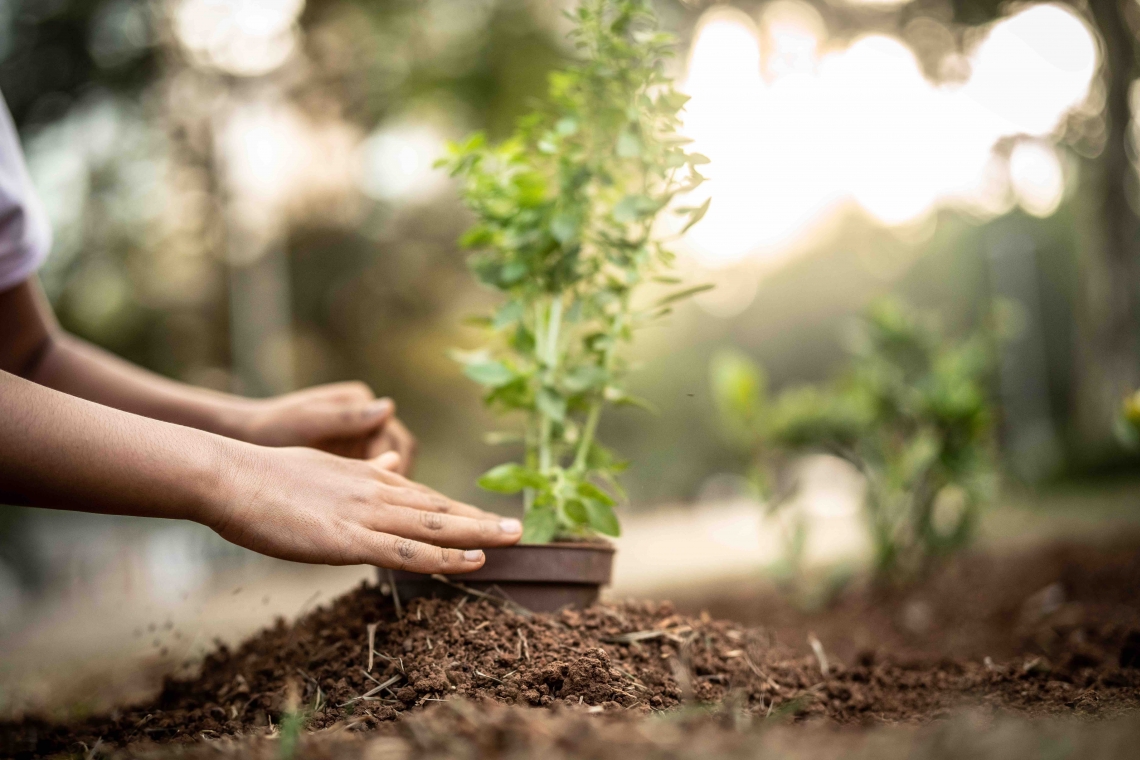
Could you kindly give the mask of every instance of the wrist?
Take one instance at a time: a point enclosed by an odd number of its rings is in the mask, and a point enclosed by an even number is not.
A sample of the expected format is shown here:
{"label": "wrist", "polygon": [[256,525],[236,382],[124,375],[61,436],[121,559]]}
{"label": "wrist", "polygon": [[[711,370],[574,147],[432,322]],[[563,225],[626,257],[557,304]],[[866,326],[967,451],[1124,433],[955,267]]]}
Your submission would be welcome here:
{"label": "wrist", "polygon": [[217,531],[231,520],[234,507],[241,502],[239,495],[240,485],[253,468],[255,446],[219,435],[208,435],[206,442],[202,477],[196,479],[188,519],[200,523]]}
{"label": "wrist", "polygon": [[261,399],[252,399],[236,396],[230,396],[221,400],[213,411],[210,427],[210,431],[227,438],[248,443],[254,443],[256,421],[265,402]]}

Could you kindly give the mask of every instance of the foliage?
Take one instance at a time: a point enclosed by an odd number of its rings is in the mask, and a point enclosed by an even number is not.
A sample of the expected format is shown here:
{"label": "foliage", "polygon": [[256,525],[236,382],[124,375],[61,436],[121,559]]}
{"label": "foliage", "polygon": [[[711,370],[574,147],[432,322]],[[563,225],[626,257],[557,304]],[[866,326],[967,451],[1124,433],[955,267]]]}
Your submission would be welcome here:
{"label": "foliage", "polygon": [[753,477],[774,511],[787,501],[788,492],[772,494],[768,474],[784,456],[823,449],[850,462],[866,477],[864,512],[874,552],[874,571],[881,580],[918,573],[934,558],[964,546],[971,537],[981,505],[986,501],[994,473],[993,414],[985,389],[992,362],[989,342],[980,334],[958,343],[945,342],[926,316],[916,314],[889,300],[874,304],[863,319],[859,345],[845,374],[827,385],[795,387],[769,399],[762,369],[737,352],[727,352],[715,357],[711,369],[713,389],[726,432],[749,451],[757,467]]}
{"label": "foliage", "polygon": [[[489,146],[481,133],[453,146],[443,162],[462,183],[462,196],[478,220],[460,241],[474,251],[469,264],[479,282],[505,295],[501,308],[478,321],[490,334],[490,345],[483,350],[457,354],[467,376],[486,388],[485,402],[498,412],[523,414],[525,460],[496,466],[478,481],[483,488],[507,494],[525,493],[524,542],[539,542],[594,533],[617,535],[620,529],[612,508],[621,492],[615,476],[626,466],[595,439],[600,415],[605,403],[646,406],[623,390],[621,381],[628,368],[620,351],[639,327],[669,312],[672,304],[700,289],[686,287],[647,306],[634,304],[634,295],[649,282],[677,284],[667,273],[674,257],[654,225],[674,199],[704,181],[696,167],[708,159],[684,149],[685,139],[678,134],[679,115],[687,98],[675,91],[663,68],[672,48],[672,37],[657,30],[648,0],[587,0],[570,17],[575,25],[570,37],[579,56],[579,62],[551,75],[548,104],[524,118],[509,140]],[[704,216],[709,204],[676,210],[690,226]],[[497,441],[521,440],[519,436],[499,435]]]}
{"label": "foliage", "polygon": [[1118,442],[1126,449],[1133,452],[1140,449],[1140,389],[1126,397],[1121,404],[1118,415],[1114,421],[1114,432]]}

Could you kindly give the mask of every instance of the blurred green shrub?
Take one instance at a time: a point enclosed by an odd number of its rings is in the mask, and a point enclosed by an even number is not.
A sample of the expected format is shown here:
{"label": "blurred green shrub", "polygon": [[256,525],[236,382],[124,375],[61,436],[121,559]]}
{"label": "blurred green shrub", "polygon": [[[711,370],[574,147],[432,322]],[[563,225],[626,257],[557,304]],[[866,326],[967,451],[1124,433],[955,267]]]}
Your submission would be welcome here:
{"label": "blurred green shrub", "polygon": [[[751,457],[751,480],[773,514],[788,502],[795,489],[774,487],[784,462],[791,456],[815,451],[830,453],[851,463],[867,480],[862,506],[873,549],[873,572],[879,581],[903,580],[921,573],[933,560],[966,546],[973,533],[981,506],[991,497],[995,471],[994,414],[986,391],[994,360],[989,338],[980,333],[958,342],[944,340],[929,315],[913,312],[894,300],[876,302],[864,315],[849,368],[828,384],[793,387],[771,398],[762,368],[735,350],[717,354],[710,365],[712,387],[725,435]],[[789,562],[797,565],[806,539],[802,519],[788,535]]]}

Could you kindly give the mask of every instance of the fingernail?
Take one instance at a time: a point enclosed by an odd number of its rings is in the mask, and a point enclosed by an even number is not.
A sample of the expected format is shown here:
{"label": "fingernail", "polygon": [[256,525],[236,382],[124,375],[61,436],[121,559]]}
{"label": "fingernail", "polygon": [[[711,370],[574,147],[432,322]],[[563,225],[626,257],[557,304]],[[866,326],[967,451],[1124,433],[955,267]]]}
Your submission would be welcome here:
{"label": "fingernail", "polygon": [[385,398],[372,402],[367,408],[367,412],[373,416],[378,416],[390,412],[392,407],[392,400]]}
{"label": "fingernail", "polygon": [[481,560],[483,556],[483,552],[480,550],[466,550],[463,554],[464,560],[472,562],[477,562]]}
{"label": "fingernail", "polygon": [[522,528],[521,522],[516,519],[504,519],[499,522],[500,528],[504,533],[513,534],[521,532]]}

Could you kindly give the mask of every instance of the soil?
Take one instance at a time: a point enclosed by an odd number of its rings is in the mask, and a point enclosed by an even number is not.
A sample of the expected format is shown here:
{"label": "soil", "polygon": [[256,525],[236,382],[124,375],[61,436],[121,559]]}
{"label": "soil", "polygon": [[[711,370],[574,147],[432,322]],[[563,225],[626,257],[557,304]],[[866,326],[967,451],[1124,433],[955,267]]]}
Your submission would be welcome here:
{"label": "soil", "polygon": [[1069,719],[1047,721],[969,713],[922,725],[882,726],[855,730],[824,725],[803,725],[769,719],[749,721],[730,709],[715,712],[675,711],[647,717],[632,717],[629,712],[593,715],[570,709],[529,709],[498,704],[449,701],[418,711],[380,731],[365,733],[331,730],[302,735],[290,750],[281,738],[260,736],[171,746],[140,746],[114,756],[142,760],[279,760],[290,757],[317,760],[519,760],[535,758],[546,760],[797,760],[1104,760],[1132,758],[1140,738],[1140,719],[1119,719],[1092,722]]}
{"label": "soil", "polygon": [[[145,742],[165,744],[284,733],[280,727],[290,704],[311,729],[347,735],[374,730],[398,738],[432,721],[466,720],[476,727],[529,719],[484,703],[554,708],[560,715],[543,732],[597,712],[616,724],[635,722],[646,713],[714,705],[724,720],[817,719],[840,725],[930,721],[967,706],[1034,716],[1113,717],[1140,708],[1140,538],[1103,548],[1059,546],[1009,559],[974,557],[953,564],[906,596],[854,592],[837,600],[834,611],[805,615],[773,601],[766,608],[770,627],[750,628],[738,621],[678,613],[671,603],[635,602],[546,615],[525,615],[486,599],[410,600],[399,619],[388,597],[365,585],[289,625],[281,621],[232,650],[221,646],[206,659],[197,678],[169,681],[153,701],[66,725],[35,719],[0,726],[0,756],[37,757],[96,746],[115,748]],[[928,601],[924,634],[907,627],[920,617],[908,612],[916,598]],[[745,617],[757,608],[724,604],[724,613]],[[436,706],[411,722],[397,718]],[[371,628],[375,653],[368,656]]]}
{"label": "soil", "polygon": [[923,581],[904,589],[876,590],[853,585],[813,612],[788,603],[787,597],[759,583],[720,584],[716,589],[699,589],[673,597],[682,612],[708,611],[712,615],[750,625],[763,625],[774,638],[800,652],[808,652],[807,635],[813,632],[831,654],[848,661],[866,649],[884,652],[903,660],[931,660],[947,657],[968,660],[1004,660],[1021,656],[1041,656],[1057,663],[1072,657],[1104,662],[1123,649],[1129,634],[1140,629],[1140,534],[1127,534],[1096,543],[1063,542],[996,553],[978,550],[959,555]]}

